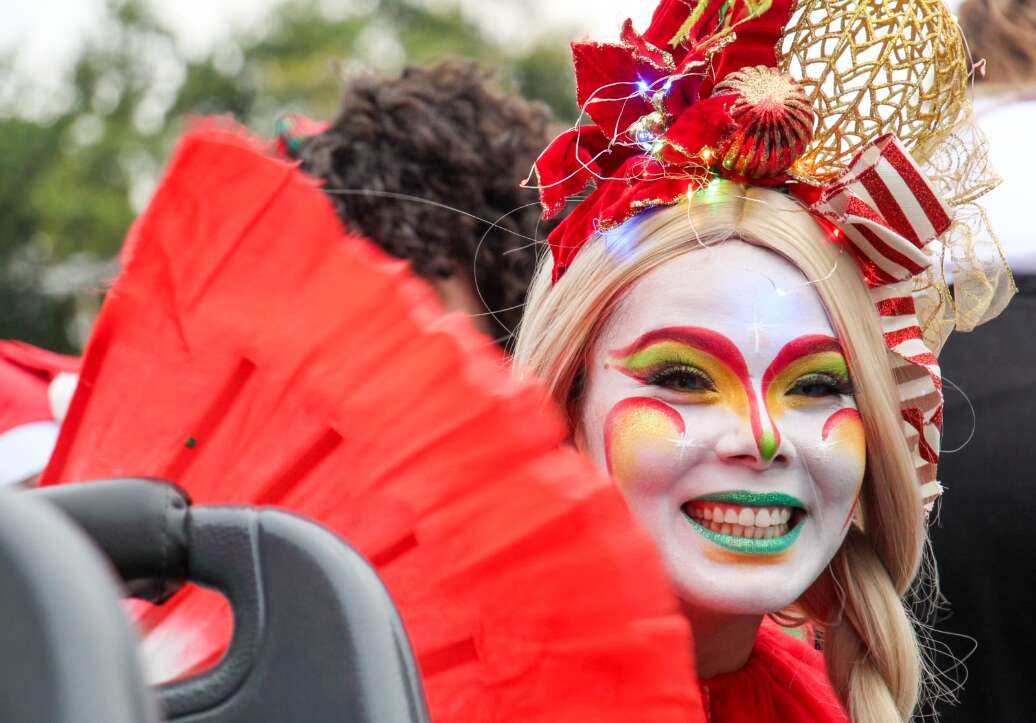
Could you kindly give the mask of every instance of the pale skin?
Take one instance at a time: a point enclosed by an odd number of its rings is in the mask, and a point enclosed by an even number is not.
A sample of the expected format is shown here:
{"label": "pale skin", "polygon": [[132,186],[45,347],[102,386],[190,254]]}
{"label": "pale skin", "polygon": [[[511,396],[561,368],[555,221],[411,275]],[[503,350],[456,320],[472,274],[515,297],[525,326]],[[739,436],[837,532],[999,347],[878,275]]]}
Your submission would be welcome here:
{"label": "pale skin", "polygon": [[836,553],[849,527],[865,471],[866,446],[844,353],[818,294],[797,268],[773,252],[735,239],[709,249],[696,249],[651,271],[630,288],[593,343],[587,368],[577,441],[617,481],[635,515],[655,540],[694,632],[699,673],[704,678],[739,669],[748,660],[762,616],[789,606],[815,581]]}

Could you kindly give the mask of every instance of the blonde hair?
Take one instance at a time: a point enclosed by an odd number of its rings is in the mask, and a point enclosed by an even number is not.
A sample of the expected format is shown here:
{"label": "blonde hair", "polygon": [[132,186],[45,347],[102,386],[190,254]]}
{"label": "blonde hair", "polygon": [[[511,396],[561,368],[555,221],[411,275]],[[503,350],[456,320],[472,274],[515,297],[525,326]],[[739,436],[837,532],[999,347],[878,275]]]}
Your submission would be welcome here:
{"label": "blonde hair", "polygon": [[778,191],[717,181],[676,206],[642,214],[618,229],[591,239],[556,285],[551,284],[552,263],[545,257],[533,281],[515,348],[515,366],[543,379],[557,402],[567,409],[572,430],[577,429],[580,382],[589,349],[626,289],[652,269],[701,246],[736,238],[773,250],[791,261],[812,281],[846,350],[867,438],[867,471],[861,498],[862,529],[854,526],[830,565],[798,601],[797,606],[822,633],[828,674],[855,723],[883,723],[909,719],[917,705],[924,668],[917,638],[903,598],[918,574],[927,538],[915,469],[901,427],[898,400],[877,313],[857,267],[794,200]]}

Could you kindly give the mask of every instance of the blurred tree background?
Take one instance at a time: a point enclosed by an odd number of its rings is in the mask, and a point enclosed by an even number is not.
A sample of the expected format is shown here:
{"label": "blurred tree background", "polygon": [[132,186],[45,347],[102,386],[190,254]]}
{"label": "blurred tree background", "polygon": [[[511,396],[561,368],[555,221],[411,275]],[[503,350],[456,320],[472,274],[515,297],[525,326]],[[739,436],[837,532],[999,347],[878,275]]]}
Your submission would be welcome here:
{"label": "blurred tree background", "polygon": [[574,93],[566,41],[561,37],[532,38],[517,49],[498,45],[479,25],[448,4],[423,5],[414,0],[352,0],[333,10],[317,0],[296,0],[279,5],[260,31],[235,33],[203,59],[184,57],[172,32],[155,18],[143,0],[108,0],[101,38],[87,42],[72,69],[67,95],[49,113],[26,113],[21,101],[32,80],[9,72],[13,58],[0,58],[0,338],[20,338],[54,350],[75,351],[84,343],[107,282],[117,272],[116,256],[129,225],[147,201],[186,116],[228,112],[262,135],[272,136],[277,117],[289,111],[324,119],[334,115],[343,76],[358,72],[396,73],[405,65],[451,56],[470,57],[496,70],[500,86],[546,102],[564,122],[573,121]]}

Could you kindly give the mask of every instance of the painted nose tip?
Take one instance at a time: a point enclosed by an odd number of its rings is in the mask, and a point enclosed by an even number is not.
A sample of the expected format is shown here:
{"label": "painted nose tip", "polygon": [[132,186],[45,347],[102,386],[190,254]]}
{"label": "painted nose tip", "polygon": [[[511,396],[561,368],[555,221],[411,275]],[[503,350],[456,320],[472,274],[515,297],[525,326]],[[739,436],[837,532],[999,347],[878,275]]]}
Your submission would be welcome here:
{"label": "painted nose tip", "polygon": [[777,453],[779,448],[779,441],[773,430],[766,430],[760,436],[758,445],[760,454],[764,461],[769,462],[773,460]]}

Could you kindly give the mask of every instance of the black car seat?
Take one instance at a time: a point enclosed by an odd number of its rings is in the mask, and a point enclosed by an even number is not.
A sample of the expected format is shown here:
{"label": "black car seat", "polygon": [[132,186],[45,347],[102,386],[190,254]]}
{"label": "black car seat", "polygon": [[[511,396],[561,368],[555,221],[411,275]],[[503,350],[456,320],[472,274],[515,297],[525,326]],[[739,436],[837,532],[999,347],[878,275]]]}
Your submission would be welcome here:
{"label": "black car seat", "polygon": [[0,721],[16,723],[157,723],[157,706],[143,679],[137,652],[136,638],[120,604],[119,586],[106,561],[84,534],[58,512],[28,494],[0,489]]}
{"label": "black car seat", "polygon": [[383,584],[363,558],[334,534],[303,518],[271,508],[191,506],[181,491],[167,484],[144,480],[117,480],[47,488],[27,493],[57,504],[97,540],[135,595],[160,600],[185,579],[218,590],[229,600],[234,613],[234,632],[227,652],[215,667],[199,676],[157,689],[167,720],[195,723],[427,723],[428,717],[416,665],[402,622]]}

